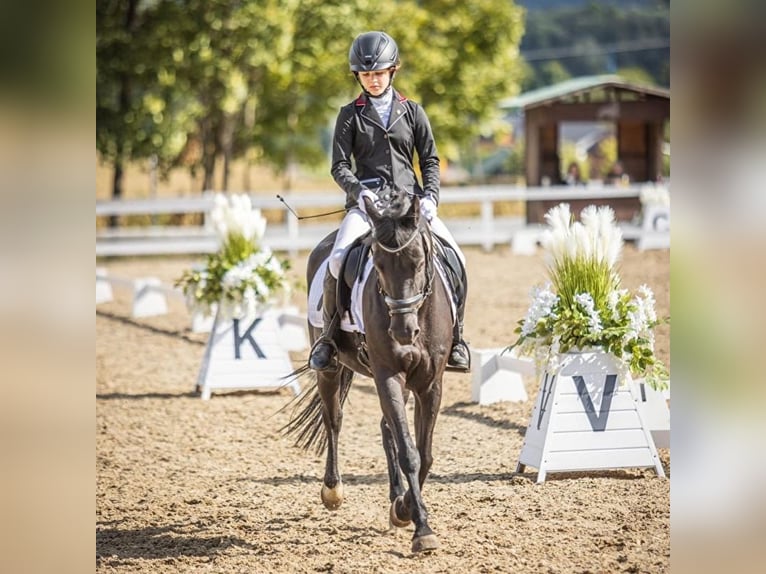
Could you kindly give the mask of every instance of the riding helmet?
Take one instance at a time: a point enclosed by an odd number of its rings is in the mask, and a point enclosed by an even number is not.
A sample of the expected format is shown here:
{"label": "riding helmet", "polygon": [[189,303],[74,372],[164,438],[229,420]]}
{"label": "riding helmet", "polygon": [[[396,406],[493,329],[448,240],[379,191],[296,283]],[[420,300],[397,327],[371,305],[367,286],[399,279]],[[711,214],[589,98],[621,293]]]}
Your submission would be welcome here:
{"label": "riding helmet", "polygon": [[349,63],[351,72],[362,72],[383,70],[400,65],[397,43],[385,32],[374,31],[361,34],[354,39],[349,52]]}

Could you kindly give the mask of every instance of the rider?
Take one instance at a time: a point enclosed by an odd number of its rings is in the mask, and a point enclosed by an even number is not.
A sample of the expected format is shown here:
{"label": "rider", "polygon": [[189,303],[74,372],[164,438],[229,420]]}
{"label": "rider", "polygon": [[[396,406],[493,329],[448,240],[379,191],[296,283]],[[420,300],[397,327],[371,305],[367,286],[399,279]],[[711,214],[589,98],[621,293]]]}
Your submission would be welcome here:
{"label": "rider", "polygon": [[[336,182],[346,193],[346,214],[340,226],[330,257],[324,288],[324,332],[312,349],[309,365],[312,369],[323,370],[331,367],[336,351],[334,338],[338,323],[335,298],[336,282],[348,247],[369,229],[363,196],[375,201],[377,197],[371,189],[378,189],[386,185],[398,190],[412,190],[420,197],[421,215],[431,222],[432,231],[451,245],[465,268],[465,258],[448,229],[437,216],[440,184],[439,159],[429,121],[422,107],[398,93],[391,85],[400,64],[398,48],[394,40],[385,32],[373,31],[361,34],[354,39],[349,52],[349,66],[363,91],[357,99],[342,107],[337,118],[334,132],[331,172]],[[458,303],[458,317],[448,364],[455,369],[469,370],[470,362],[468,347],[462,339],[465,296]],[[413,165],[414,151],[418,155],[423,187],[419,185]]]}

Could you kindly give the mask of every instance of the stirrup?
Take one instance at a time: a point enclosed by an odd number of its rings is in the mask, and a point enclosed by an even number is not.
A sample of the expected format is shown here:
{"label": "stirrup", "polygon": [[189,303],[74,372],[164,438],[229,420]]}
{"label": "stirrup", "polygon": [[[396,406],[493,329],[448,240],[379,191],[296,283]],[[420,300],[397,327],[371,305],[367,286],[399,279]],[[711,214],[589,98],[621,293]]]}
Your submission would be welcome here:
{"label": "stirrup", "polygon": [[[337,363],[338,350],[337,345],[333,339],[329,337],[321,336],[312,346],[308,362],[310,368],[314,370],[321,371],[328,370],[334,367]],[[316,364],[314,355],[317,350],[318,346],[324,344],[331,346],[330,356],[327,359],[327,364],[321,365]]]}
{"label": "stirrup", "polygon": [[[461,340],[452,345],[448,359],[447,366],[447,370],[466,373],[471,371],[471,354],[466,342]],[[459,353],[461,349],[467,364],[456,364],[453,360],[453,353],[457,352]]]}

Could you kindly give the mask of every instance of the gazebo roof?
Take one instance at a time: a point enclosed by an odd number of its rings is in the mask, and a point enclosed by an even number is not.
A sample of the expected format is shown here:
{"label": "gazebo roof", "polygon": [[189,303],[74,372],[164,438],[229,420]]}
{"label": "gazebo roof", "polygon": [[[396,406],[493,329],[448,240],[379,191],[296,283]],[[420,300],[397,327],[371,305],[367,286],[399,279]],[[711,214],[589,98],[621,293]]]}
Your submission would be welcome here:
{"label": "gazebo roof", "polygon": [[550,104],[556,102],[569,103],[598,100],[598,94],[617,93],[620,100],[624,97],[631,99],[642,98],[648,96],[669,99],[671,94],[668,89],[652,86],[640,85],[627,82],[617,75],[598,75],[573,78],[556,84],[529,91],[512,98],[508,98],[500,102],[500,108],[505,110],[522,109],[528,109]]}

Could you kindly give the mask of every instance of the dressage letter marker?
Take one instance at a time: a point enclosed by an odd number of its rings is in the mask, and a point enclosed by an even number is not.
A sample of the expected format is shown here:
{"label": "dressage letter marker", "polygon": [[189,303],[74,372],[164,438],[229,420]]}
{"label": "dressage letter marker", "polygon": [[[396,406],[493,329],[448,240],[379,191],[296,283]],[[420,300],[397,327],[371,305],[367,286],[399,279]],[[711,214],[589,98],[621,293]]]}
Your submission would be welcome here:
{"label": "dressage letter marker", "polygon": [[601,352],[584,352],[563,355],[565,363],[558,375],[544,374],[534,409],[526,433],[516,472],[523,472],[527,464],[538,469],[537,483],[543,483],[548,472],[579,471],[639,467],[654,467],[658,476],[665,476],[636,386],[632,384],[618,385],[617,380],[617,368],[614,358],[609,354]]}
{"label": "dressage letter marker", "polygon": [[[286,383],[280,379],[294,370],[288,353],[282,343],[277,311],[268,310],[259,315],[239,319],[223,320],[217,314],[208,342],[199,375],[197,385],[203,399],[209,399],[213,390],[238,390],[283,387]],[[301,391],[297,381],[292,381],[288,385],[296,395]]]}

